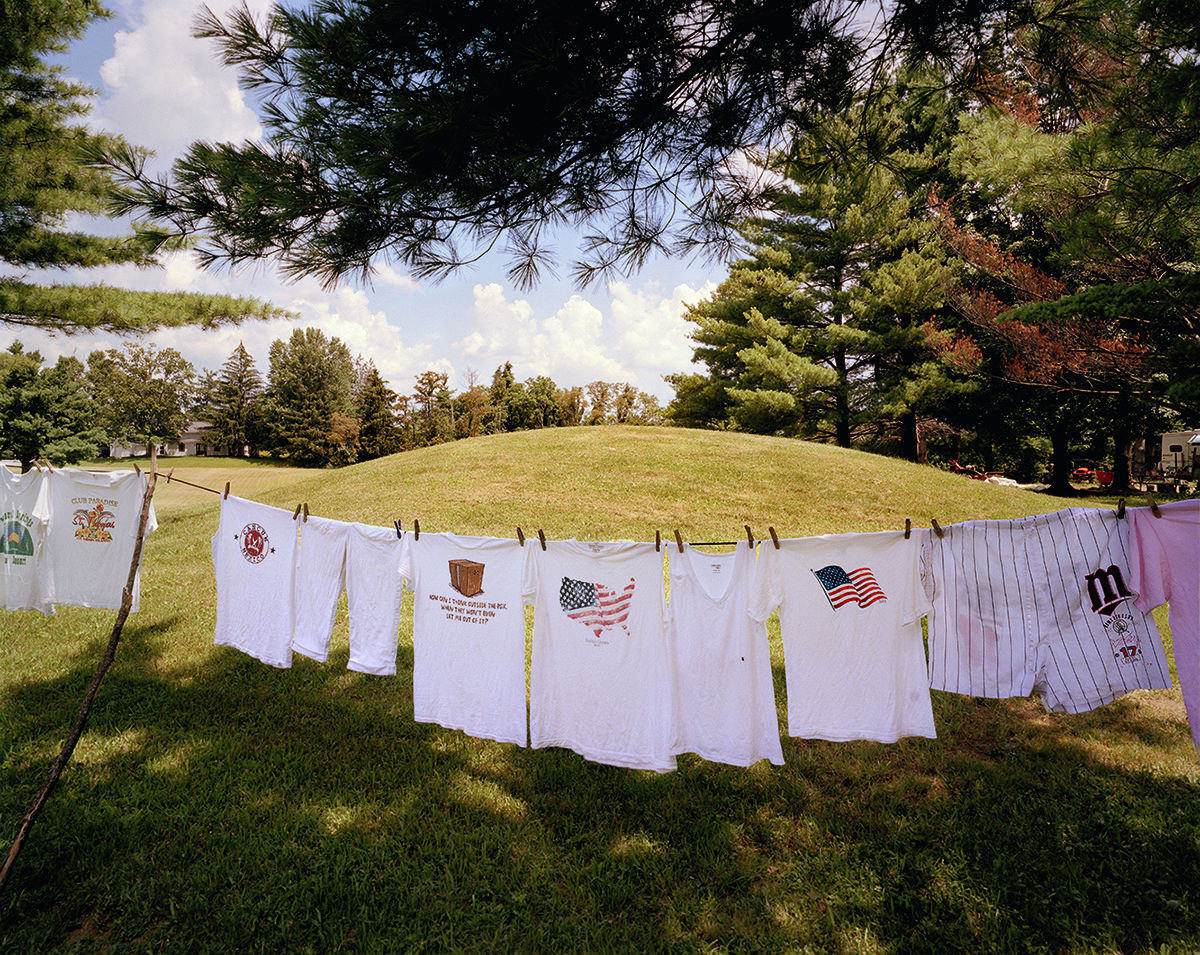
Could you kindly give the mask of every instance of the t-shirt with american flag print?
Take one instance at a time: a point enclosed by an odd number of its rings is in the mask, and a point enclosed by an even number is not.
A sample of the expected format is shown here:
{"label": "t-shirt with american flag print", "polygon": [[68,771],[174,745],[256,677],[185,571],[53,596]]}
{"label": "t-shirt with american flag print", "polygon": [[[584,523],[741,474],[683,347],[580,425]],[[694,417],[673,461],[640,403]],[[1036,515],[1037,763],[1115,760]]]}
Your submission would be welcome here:
{"label": "t-shirt with american flag print", "polygon": [[548,541],[544,550],[534,541],[524,587],[526,600],[536,607],[530,680],[530,737],[532,747],[564,746],[597,763],[664,772],[674,769],[674,697],[667,646],[663,555],[650,543],[604,542]]}
{"label": "t-shirt with american flag print", "polygon": [[792,736],[838,741],[864,739],[891,743],[905,736],[935,736],[920,619],[929,607],[920,576],[920,544],[926,531],[916,531],[907,540],[902,532],[839,535],[781,540],[778,550],[771,541],[760,544],[750,607],[753,618],[765,621],[778,606],[784,650],[789,732]]}

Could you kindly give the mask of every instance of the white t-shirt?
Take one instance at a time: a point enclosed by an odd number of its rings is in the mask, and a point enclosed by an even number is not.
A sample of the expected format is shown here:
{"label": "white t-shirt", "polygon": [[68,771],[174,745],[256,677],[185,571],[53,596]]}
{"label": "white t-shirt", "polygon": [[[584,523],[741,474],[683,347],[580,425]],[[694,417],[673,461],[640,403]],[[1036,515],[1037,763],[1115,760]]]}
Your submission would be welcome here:
{"label": "white t-shirt", "polygon": [[413,696],[415,721],[433,723],[478,737],[525,746],[527,739],[524,603],[521,592],[524,563],[531,550],[514,540],[422,533],[418,539],[409,533],[400,570],[414,596],[413,650]]}
{"label": "white t-shirt", "polygon": [[781,540],[779,549],[766,541],[760,546],[751,606],[752,616],[764,622],[778,606],[785,656],[789,732],[791,736],[835,741],[864,740],[894,742],[905,736],[936,737],[920,619],[929,609],[918,571],[922,531],[907,539],[899,531]]}
{"label": "white t-shirt", "polygon": [[675,769],[674,731],[675,709],[666,634],[666,616],[662,554],[651,544],[629,542],[593,543],[572,540],[547,542],[547,551],[533,541],[523,592],[536,609],[530,685],[530,734],[532,747],[564,746],[597,763],[664,772]]}
{"label": "white t-shirt", "polygon": [[289,511],[230,496],[222,498],[219,526],[211,541],[217,593],[217,608],[214,644],[238,649],[269,665],[285,668],[290,666],[295,618],[294,585],[298,547],[298,522]]}
{"label": "white t-shirt", "polygon": [[685,544],[681,554],[676,546],[667,547],[670,573],[669,630],[678,705],[677,752],[693,752],[709,760],[747,767],[764,758],[779,766],[783,763],[771,670],[768,638],[765,625],[749,616],[749,602],[756,557],[747,542],[740,542],[734,552],[707,554]]}
{"label": "white t-shirt", "polygon": [[322,663],[326,662],[339,599],[345,584],[345,559],[351,524],[344,522],[311,516],[300,521],[300,545],[295,586],[296,619],[293,640],[293,651]]}
{"label": "white t-shirt", "polygon": [[374,675],[395,675],[403,586],[399,571],[403,543],[393,527],[378,527],[355,523],[350,525],[346,548],[346,585],[349,619],[349,654],[348,669]]}
{"label": "white t-shirt", "polygon": [[49,563],[45,558],[44,543],[50,517],[46,472],[31,471],[21,475],[13,475],[6,466],[0,465],[0,580],[0,599],[8,610],[39,610],[47,616],[54,614],[53,585]]}
{"label": "white t-shirt", "polygon": [[[46,558],[51,565],[55,604],[117,610],[121,605],[124,589],[127,584],[141,516],[147,482],[146,477],[134,471],[89,472],[76,469],[57,469],[48,474],[49,488],[50,522],[46,539]],[[140,602],[140,567],[134,582],[131,610],[137,612]],[[147,535],[158,527],[152,502],[146,529]]]}

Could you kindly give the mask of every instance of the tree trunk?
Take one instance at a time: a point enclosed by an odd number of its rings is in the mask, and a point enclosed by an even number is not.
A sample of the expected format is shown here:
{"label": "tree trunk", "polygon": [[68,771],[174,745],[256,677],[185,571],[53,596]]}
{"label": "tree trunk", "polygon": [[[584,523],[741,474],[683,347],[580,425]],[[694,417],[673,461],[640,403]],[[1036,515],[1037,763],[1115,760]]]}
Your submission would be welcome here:
{"label": "tree trunk", "polygon": [[1113,475],[1111,487],[1113,491],[1125,492],[1130,489],[1132,476],[1131,469],[1132,450],[1133,442],[1131,430],[1127,425],[1118,423],[1114,427],[1113,431],[1114,449],[1114,460]]}
{"label": "tree trunk", "polygon": [[900,416],[900,456],[906,461],[920,461],[920,434],[918,433],[916,412],[908,412]]}
{"label": "tree trunk", "polygon": [[844,350],[838,349],[835,358],[835,365],[839,378],[839,382],[835,394],[835,412],[836,438],[838,446],[846,448],[851,447],[849,396],[849,387],[845,354]]}
{"label": "tree trunk", "polygon": [[1071,496],[1075,491],[1070,485],[1071,467],[1070,444],[1070,428],[1064,423],[1057,423],[1051,428],[1052,452],[1052,473],[1049,489],[1051,493],[1061,496]]}

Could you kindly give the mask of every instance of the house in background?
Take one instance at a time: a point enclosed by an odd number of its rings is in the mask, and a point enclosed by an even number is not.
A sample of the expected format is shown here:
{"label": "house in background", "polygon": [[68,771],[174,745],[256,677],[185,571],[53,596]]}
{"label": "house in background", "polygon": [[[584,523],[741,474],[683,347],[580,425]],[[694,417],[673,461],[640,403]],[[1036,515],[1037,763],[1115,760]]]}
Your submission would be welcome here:
{"label": "house in background", "polygon": [[[207,442],[206,435],[211,427],[211,423],[200,421],[192,421],[185,427],[178,441],[158,446],[159,456],[185,456],[226,455],[228,450],[211,447]],[[131,445],[111,443],[108,447],[108,457],[116,459],[146,455],[150,452],[147,447],[137,444]]]}

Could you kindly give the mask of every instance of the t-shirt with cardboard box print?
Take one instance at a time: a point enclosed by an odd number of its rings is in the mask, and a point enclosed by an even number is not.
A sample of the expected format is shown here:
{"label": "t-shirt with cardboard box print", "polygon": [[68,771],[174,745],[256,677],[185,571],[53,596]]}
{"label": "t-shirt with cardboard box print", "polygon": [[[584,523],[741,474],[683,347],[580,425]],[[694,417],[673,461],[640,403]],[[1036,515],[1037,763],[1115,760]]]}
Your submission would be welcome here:
{"label": "t-shirt with cardboard box print", "polygon": [[678,752],[693,752],[709,760],[747,767],[764,758],[783,766],[766,626],[752,618],[748,609],[756,555],[748,542],[740,542],[733,552],[709,554],[684,544],[681,552],[676,544],[667,546],[670,574],[669,627],[678,705]]}
{"label": "t-shirt with cardboard box print", "polygon": [[525,560],[531,550],[515,540],[427,533],[406,534],[401,570],[414,599],[413,632],[413,718],[495,741],[527,745],[527,725],[525,666],[525,618],[521,587]]}
{"label": "t-shirt with cardboard box print", "polygon": [[936,737],[920,620],[929,608],[918,570],[922,533],[882,532],[781,540],[777,549],[772,541],[761,544],[751,605],[752,616],[764,622],[778,606],[784,650],[789,732],[791,736],[834,741],[867,740],[894,742],[905,736]]}
{"label": "t-shirt with cardboard box print", "polygon": [[294,586],[298,547],[298,522],[292,512],[231,496],[222,497],[219,526],[211,541],[217,593],[217,607],[214,644],[238,649],[269,665],[281,668],[290,667],[295,619]]}
{"label": "t-shirt with cardboard box print", "polygon": [[48,616],[54,614],[53,587],[49,564],[44,553],[45,537],[50,519],[47,472],[31,471],[17,476],[0,464],[0,586],[0,599],[7,610],[38,610]]}
{"label": "t-shirt with cardboard box print", "polygon": [[[49,488],[50,522],[46,539],[46,556],[51,566],[55,604],[117,610],[121,606],[136,543],[147,484],[146,475],[133,471],[90,472],[77,469],[57,469],[48,474]],[[140,567],[134,582],[131,610],[137,612],[140,604]],[[158,527],[152,502],[145,532],[150,533]]]}
{"label": "t-shirt with cardboard box print", "polygon": [[598,763],[663,772],[675,769],[675,705],[667,641],[663,557],[651,543],[606,542],[548,541],[545,550],[532,541],[524,591],[535,610],[530,687],[530,734],[532,747],[562,746]]}

